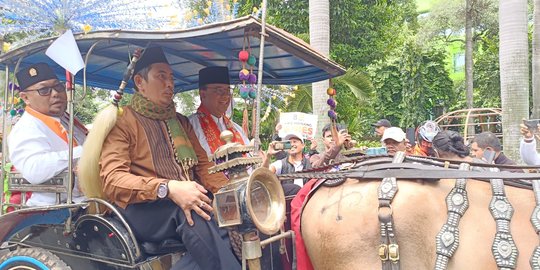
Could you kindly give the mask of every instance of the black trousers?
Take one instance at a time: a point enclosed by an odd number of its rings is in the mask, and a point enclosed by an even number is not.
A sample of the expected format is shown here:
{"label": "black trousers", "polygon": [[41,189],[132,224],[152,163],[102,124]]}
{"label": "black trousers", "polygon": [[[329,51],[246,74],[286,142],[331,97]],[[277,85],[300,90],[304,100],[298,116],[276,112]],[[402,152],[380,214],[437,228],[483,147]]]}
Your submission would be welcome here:
{"label": "black trousers", "polygon": [[[280,252],[281,243],[280,241],[274,242],[268,245],[263,251],[263,257],[261,258],[262,270],[284,270],[291,269],[293,257],[292,256],[292,242],[289,238],[284,242],[287,246],[287,256],[286,256]],[[285,197],[293,197],[297,194],[301,187],[291,182],[281,182]],[[286,201],[286,220],[284,226],[285,231],[289,230],[291,229],[290,220],[290,201]],[[270,236],[260,234],[262,240],[269,238]]]}
{"label": "black trousers", "polygon": [[126,209],[118,208],[122,213],[131,227],[135,235],[140,241],[149,242],[159,242],[166,239],[177,239],[183,242],[188,252],[172,269],[190,269],[213,270],[221,269],[224,270],[232,270],[241,268],[240,264],[234,255],[229,241],[227,231],[219,228],[214,220],[207,221],[192,211],[192,216],[194,223],[193,227],[189,225],[181,208],[169,199],[163,199],[150,202],[127,205]]}

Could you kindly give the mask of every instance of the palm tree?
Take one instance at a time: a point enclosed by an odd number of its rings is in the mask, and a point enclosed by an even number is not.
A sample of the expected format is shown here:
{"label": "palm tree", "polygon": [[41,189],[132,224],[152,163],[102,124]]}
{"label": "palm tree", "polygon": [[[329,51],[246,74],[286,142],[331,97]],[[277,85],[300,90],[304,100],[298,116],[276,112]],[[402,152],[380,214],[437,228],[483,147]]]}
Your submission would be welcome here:
{"label": "palm tree", "polygon": [[503,141],[504,150],[510,157],[517,160],[520,157],[518,152],[520,135],[519,130],[520,119],[528,117],[529,96],[528,73],[528,35],[527,12],[527,1],[523,0],[500,0],[499,5],[499,19],[500,53],[499,51],[500,65],[501,95],[502,107]]}
{"label": "palm tree", "polygon": [[533,30],[532,47],[532,83],[533,97],[532,118],[540,118],[540,0],[534,0]]}
{"label": "palm tree", "polygon": [[[310,39],[310,43],[314,48],[325,56],[329,56],[330,35],[329,0],[309,0],[309,19]],[[331,122],[327,115],[328,106],[326,104],[327,97],[326,90],[329,86],[329,81],[327,80],[312,84],[312,100],[313,114],[318,115],[318,126],[316,136],[316,138],[322,138],[321,133],[322,127]],[[320,148],[322,149],[323,144],[319,143]]]}

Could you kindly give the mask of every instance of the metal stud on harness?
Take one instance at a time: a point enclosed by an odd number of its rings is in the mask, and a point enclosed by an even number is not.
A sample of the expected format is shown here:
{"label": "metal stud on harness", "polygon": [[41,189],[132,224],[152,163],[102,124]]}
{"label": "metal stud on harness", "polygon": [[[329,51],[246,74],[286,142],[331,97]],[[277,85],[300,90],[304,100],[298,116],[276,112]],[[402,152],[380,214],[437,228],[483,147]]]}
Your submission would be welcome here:
{"label": "metal stud on harness", "polygon": [[[397,270],[400,268],[399,263],[399,246],[396,239],[395,228],[394,228],[391,203],[398,190],[397,181],[395,177],[388,177],[383,179],[378,189],[378,199],[379,201],[378,216],[380,224],[381,239],[381,243],[379,247],[379,256],[381,260],[383,270]],[[405,157],[405,152],[397,152],[394,156],[392,163],[402,163]]]}
{"label": "metal stud on harness", "polygon": [[[455,185],[446,198],[448,218],[445,224],[443,225],[436,238],[436,251],[437,257],[436,259],[435,270],[442,270],[447,269],[448,263],[459,246],[459,223],[469,206],[469,202],[466,190],[466,178],[456,179]],[[470,170],[470,164],[462,163],[458,169],[467,171]]]}

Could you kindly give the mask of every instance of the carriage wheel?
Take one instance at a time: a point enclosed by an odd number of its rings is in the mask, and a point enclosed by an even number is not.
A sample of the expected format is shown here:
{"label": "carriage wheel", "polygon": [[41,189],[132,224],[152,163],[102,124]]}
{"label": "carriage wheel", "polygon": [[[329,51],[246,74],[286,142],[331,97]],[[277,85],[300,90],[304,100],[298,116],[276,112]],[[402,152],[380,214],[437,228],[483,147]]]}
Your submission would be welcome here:
{"label": "carriage wheel", "polygon": [[22,248],[10,252],[6,254],[0,258],[0,269],[5,270],[71,270],[71,268],[63,261],[58,257],[52,253],[46,250],[39,248]]}

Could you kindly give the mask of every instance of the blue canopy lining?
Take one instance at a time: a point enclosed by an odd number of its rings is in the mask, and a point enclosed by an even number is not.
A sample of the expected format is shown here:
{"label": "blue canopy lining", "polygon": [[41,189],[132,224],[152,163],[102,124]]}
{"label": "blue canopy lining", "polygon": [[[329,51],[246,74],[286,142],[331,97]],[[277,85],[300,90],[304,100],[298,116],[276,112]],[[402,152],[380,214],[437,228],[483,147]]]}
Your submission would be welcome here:
{"label": "blue canopy lining", "polygon": [[[158,32],[113,30],[115,31],[102,31],[77,35],[76,40],[84,59],[92,46],[98,42],[89,56],[86,68],[87,86],[116,90],[120,84],[122,76],[129,62],[130,54],[137,48],[144,48],[148,46],[162,46],[175,76],[175,93],[198,88],[198,70],[208,66],[227,66],[230,71],[231,84],[241,83],[237,76],[243,65],[238,59],[238,52],[248,45],[244,43],[245,37],[249,37],[251,53],[258,59],[260,46],[259,34],[261,26],[258,20],[252,17],[245,17],[233,21],[180,31]],[[340,66],[316,52],[305,43],[283,30],[268,25],[264,53],[263,84],[274,85],[293,85],[310,83],[327,79],[344,74],[344,69]],[[53,39],[48,39],[35,42],[0,56],[0,68],[4,68],[7,64],[12,72],[21,56],[20,68],[39,62],[45,62],[52,66],[59,78],[65,79],[65,71],[44,54]],[[83,70],[75,75],[76,84],[83,84]],[[126,92],[130,92],[132,87],[131,80],[126,88]],[[252,69],[257,75],[258,61]]]}

